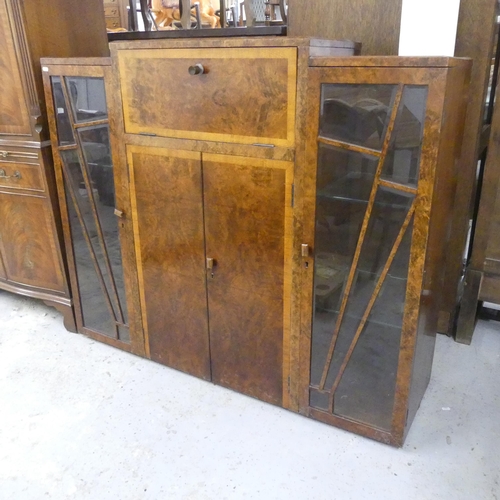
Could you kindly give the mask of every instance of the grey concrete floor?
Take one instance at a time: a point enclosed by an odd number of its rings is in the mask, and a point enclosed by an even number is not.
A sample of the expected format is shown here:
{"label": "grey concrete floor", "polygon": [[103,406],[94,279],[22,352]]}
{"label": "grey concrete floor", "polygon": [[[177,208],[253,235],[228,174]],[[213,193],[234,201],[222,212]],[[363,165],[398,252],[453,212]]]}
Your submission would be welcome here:
{"label": "grey concrete floor", "polygon": [[479,322],[471,347],[463,346],[439,335],[432,380],[404,447],[398,450],[240,395],[64,330],[59,313],[37,301],[0,291],[0,499],[235,499],[244,498],[271,499],[496,499],[500,497],[500,323]]}

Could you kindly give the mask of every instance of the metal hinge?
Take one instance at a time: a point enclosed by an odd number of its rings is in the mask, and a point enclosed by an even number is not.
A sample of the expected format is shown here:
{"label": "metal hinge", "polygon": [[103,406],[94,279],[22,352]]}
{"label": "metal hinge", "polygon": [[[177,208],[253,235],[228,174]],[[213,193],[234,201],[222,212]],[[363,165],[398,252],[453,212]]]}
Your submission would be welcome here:
{"label": "metal hinge", "polygon": [[289,375],[287,381],[288,393],[290,393],[290,389],[291,383],[290,377]]}
{"label": "metal hinge", "polygon": [[294,184],[292,184],[291,189],[291,207],[294,207],[294,205],[295,189]]}

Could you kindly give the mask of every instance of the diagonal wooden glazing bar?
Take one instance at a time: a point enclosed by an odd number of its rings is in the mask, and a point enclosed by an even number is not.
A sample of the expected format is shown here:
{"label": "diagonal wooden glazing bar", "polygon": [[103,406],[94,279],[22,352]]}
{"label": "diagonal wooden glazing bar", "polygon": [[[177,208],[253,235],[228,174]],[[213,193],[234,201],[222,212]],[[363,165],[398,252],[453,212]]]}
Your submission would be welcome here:
{"label": "diagonal wooden glazing bar", "polygon": [[373,156],[380,157],[382,153],[380,151],[373,149],[332,139],[320,136],[318,138],[318,142],[335,147],[346,150],[356,152]]}
{"label": "diagonal wooden glazing bar", "polygon": [[110,122],[109,121],[107,117],[106,118],[97,120],[92,120],[81,122],[75,122],[74,124],[74,128],[75,130],[81,128],[92,127],[102,125],[106,125]]}
{"label": "diagonal wooden glazing bar", "polygon": [[[121,324],[125,324],[122,308],[119,297],[115,280],[104,239],[103,233],[96,206],[88,165],[83,153],[83,147],[79,135],[76,130],[74,118],[72,113],[68,111],[68,118],[73,129],[76,133],[74,134],[77,147],[77,154],[81,167],[88,195],[93,216],[97,231],[98,238],[102,251],[105,265],[111,284],[113,300],[117,307],[118,316],[114,311],[113,316],[115,321]],[[61,79],[63,94],[68,110],[72,109],[70,98],[65,78]],[[109,291],[105,293],[109,294]]]}
{"label": "diagonal wooden glazing bar", "polygon": [[400,84],[396,94],[380,157],[378,163],[367,207],[365,213],[353,260],[344,291],[338,317],[330,344],[321,379],[319,386],[320,391],[324,389],[338,336],[347,304],[348,299],[352,286],[364,239],[373,207],[380,177],[383,165],[389,148],[390,142],[403,92],[404,85]]}
{"label": "diagonal wooden glazing bar", "polygon": [[329,402],[329,410],[333,413],[334,396],[349,361],[355,348],[376,300],[390,268],[415,210],[416,199],[414,199],[401,228],[385,265],[378,280],[372,295],[345,356],[336,378],[330,391]]}
{"label": "diagonal wooden glazing bar", "polygon": [[[76,198],[75,191],[69,172],[67,170],[67,166],[64,159],[61,161],[63,173],[70,196],[79,222],[81,226],[83,235],[91,256],[92,260],[101,288],[102,288],[108,309],[112,317],[115,318],[115,314],[111,302],[102,274],[101,270],[98,264],[96,255],[89,236],[87,227]],[[115,334],[117,340],[119,336],[117,327],[115,326]]]}
{"label": "diagonal wooden glazing bar", "polygon": [[401,184],[386,180],[382,179],[379,180],[379,185],[382,186],[390,188],[396,190],[404,192],[416,194],[417,193],[417,189],[413,187]]}

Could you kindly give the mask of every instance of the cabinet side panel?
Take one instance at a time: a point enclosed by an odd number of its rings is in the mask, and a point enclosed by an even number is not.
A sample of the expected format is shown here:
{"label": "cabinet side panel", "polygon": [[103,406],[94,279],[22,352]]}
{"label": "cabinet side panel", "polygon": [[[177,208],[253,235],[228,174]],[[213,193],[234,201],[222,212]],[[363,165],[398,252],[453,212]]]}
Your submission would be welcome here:
{"label": "cabinet side panel", "polygon": [[446,253],[446,243],[450,237],[453,208],[465,114],[470,67],[466,65],[443,71],[442,77],[433,81],[429,88],[434,95],[428,106],[435,106],[437,110],[442,106],[442,120],[439,131],[438,154],[432,198],[431,211],[420,306],[420,313],[417,332],[417,337],[413,364],[412,381],[410,389],[406,430],[407,431],[417,411],[430,379],[438,320],[438,315],[443,287]]}

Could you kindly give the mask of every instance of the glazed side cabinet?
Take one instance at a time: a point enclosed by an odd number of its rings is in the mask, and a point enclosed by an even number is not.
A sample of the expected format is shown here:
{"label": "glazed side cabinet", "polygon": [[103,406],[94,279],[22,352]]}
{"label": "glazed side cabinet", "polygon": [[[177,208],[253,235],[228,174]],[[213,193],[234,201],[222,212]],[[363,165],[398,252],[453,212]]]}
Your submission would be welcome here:
{"label": "glazed side cabinet", "polygon": [[[468,61],[444,58],[427,59],[352,57],[357,47],[344,42],[283,38],[260,39],[120,42],[111,44],[112,67],[104,69],[108,114],[87,125],[71,124],[75,138],[91,126],[109,126],[115,191],[112,208],[120,227],[121,261],[130,322],[128,336],[110,343],[127,344],[151,359],[234,390],[393,445],[401,445],[429,381],[434,346],[443,253],[454,189],[469,70]],[[100,201],[99,185],[82,145],[78,160],[90,172],[80,191]],[[63,63],[47,60],[46,91],[54,96]],[[62,206],[77,186],[71,188],[62,157],[55,161],[63,166],[58,178]],[[78,150],[78,139],[71,146],[61,144],[62,127],[53,111],[52,128],[61,153]],[[75,252],[76,236],[65,223],[66,246]],[[64,98],[71,100],[71,78],[63,88]]]}

